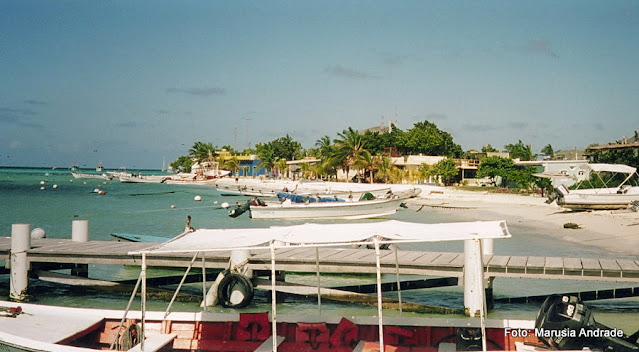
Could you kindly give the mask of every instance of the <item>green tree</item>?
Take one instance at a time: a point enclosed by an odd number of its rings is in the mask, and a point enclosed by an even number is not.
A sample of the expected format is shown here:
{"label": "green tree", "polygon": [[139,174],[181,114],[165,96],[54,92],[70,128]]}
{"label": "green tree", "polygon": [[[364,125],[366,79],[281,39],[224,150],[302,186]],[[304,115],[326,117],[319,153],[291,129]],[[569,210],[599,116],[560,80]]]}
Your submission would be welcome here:
{"label": "green tree", "polygon": [[270,142],[272,148],[277,159],[294,160],[299,159],[303,155],[302,151],[302,147],[300,143],[296,141],[290,136],[288,134],[283,137],[278,138]]}
{"label": "green tree", "polygon": [[458,175],[459,172],[455,164],[454,160],[450,159],[451,158],[446,158],[433,165],[431,172],[431,174],[441,177],[441,178],[445,185],[450,185]]}
{"label": "green tree", "polygon": [[342,168],[348,176],[348,174],[355,161],[362,157],[361,155],[368,152],[365,148],[364,142],[360,133],[351,127],[338,134],[338,138],[334,140],[335,146],[335,151],[332,157],[335,161],[335,162],[340,164]]}
{"label": "green tree", "polygon": [[[636,149],[629,148],[625,149],[609,150],[600,150],[588,149],[591,147],[598,146],[598,144],[593,144],[586,147],[586,152],[591,162],[598,163],[623,164],[637,168],[639,168],[639,154]],[[622,142],[617,140],[615,144],[619,144]]]}
{"label": "green tree", "polygon": [[490,178],[493,182],[497,183],[497,179],[498,177],[502,179],[502,186],[507,186],[507,181],[510,177],[514,169],[514,163],[512,159],[508,158],[503,158],[496,156],[491,156],[483,159],[479,165],[477,173],[477,177],[486,177]]}
{"label": "green tree", "polygon": [[277,159],[275,155],[275,151],[270,143],[263,144],[259,143],[255,145],[257,155],[260,160],[258,166],[266,169],[268,175],[271,175],[274,166]]}
{"label": "green tree", "polygon": [[382,156],[375,159],[375,167],[377,170],[377,178],[382,180],[385,183],[392,182],[397,179],[401,172],[398,167],[394,165],[391,158],[387,156]]}
{"label": "green tree", "polygon": [[483,153],[494,152],[498,152],[498,150],[494,148],[491,144],[489,144],[481,148],[481,152]]}
{"label": "green tree", "polygon": [[277,168],[279,176],[279,178],[282,178],[288,167],[287,163],[287,160],[282,158],[275,163],[275,167]]}
{"label": "green tree", "polygon": [[550,145],[552,144],[549,144],[545,146],[545,147],[541,149],[541,153],[547,156],[552,160],[554,160],[554,156],[555,154],[552,146]]}
{"label": "green tree", "polygon": [[329,136],[323,136],[315,142],[315,145],[318,149],[318,154],[317,156],[321,159],[326,159],[330,157],[334,152],[334,148],[332,144],[331,145],[331,140]]}
{"label": "green tree", "polygon": [[508,144],[504,146],[505,150],[509,152],[511,159],[518,159],[525,161],[534,160],[536,156],[532,152],[530,145],[526,145],[520,140],[515,144]]}
{"label": "green tree", "polygon": [[170,164],[171,168],[175,170],[178,170],[184,172],[190,172],[192,167],[193,161],[190,157],[186,156],[180,156],[178,159],[171,163]]}
{"label": "green tree", "polygon": [[406,154],[414,154],[439,155],[453,157],[459,157],[464,153],[460,145],[454,143],[451,135],[447,132],[439,130],[435,124],[428,121],[415,123],[413,128],[408,131],[405,136],[405,141],[404,150]]}
{"label": "green tree", "polygon": [[197,141],[193,145],[189,150],[189,156],[198,162],[207,161],[211,161],[215,160],[216,153],[215,152],[215,148],[210,142],[208,143]]}

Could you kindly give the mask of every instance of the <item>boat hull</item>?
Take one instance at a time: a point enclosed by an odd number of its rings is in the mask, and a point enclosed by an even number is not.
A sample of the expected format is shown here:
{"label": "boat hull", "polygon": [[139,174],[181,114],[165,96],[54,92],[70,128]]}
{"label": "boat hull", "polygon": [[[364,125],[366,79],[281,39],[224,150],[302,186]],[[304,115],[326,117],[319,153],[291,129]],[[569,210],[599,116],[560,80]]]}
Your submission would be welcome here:
{"label": "boat hull", "polygon": [[570,193],[557,197],[557,204],[564,208],[575,210],[609,210],[626,209],[635,201],[639,201],[639,194],[619,194],[601,193],[597,194],[575,193]]}
{"label": "boat hull", "polygon": [[[124,311],[58,307],[23,304],[24,315],[0,320],[0,351],[57,352],[88,352],[108,348],[114,339],[120,321],[124,315]],[[190,351],[254,351],[262,347],[272,351],[272,323],[271,316],[266,313],[243,313],[173,312],[163,319],[164,312],[146,312],[145,329],[147,348],[151,348],[151,340],[165,337],[163,351],[183,352]],[[277,350],[282,352],[307,351],[333,352],[338,351],[351,352],[357,345],[379,348],[379,331],[377,316],[360,316],[345,318],[330,315],[308,316],[282,315],[278,314],[276,326],[279,339]],[[479,331],[479,319],[447,317],[443,318],[385,317],[384,344],[408,351],[436,351],[444,346],[462,346],[466,350],[475,350],[477,341],[469,341],[461,334]],[[534,334],[534,320],[487,319],[486,324],[489,351],[514,351],[516,343],[526,342],[539,343]],[[65,319],[65,325],[77,325],[67,332],[62,332],[67,327],[55,326],[39,330],[25,331],[27,326],[42,326],[43,317],[60,320]],[[140,312],[130,312],[122,331],[132,324],[142,325]],[[506,333],[506,328],[528,333],[524,337]],[[48,332],[59,335],[48,338]],[[7,301],[2,303],[16,305]]]}
{"label": "boat hull", "polygon": [[289,204],[283,203],[270,203],[266,206],[251,206],[250,211],[251,217],[255,219],[360,219],[381,217],[394,214],[405,199],[399,198],[395,199],[372,200],[355,202],[305,203],[293,203]]}

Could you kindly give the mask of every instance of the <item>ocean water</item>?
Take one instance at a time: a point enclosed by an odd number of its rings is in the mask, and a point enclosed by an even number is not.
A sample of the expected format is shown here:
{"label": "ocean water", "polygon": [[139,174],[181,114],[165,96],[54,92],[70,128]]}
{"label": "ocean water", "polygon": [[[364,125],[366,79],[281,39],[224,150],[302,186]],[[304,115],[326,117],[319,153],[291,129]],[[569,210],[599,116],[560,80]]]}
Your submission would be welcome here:
{"label": "ocean water", "polygon": [[[95,179],[74,179],[67,169],[22,168],[0,168],[0,236],[10,236],[12,223],[25,223],[44,229],[48,238],[70,238],[72,221],[78,219],[89,220],[90,240],[114,240],[110,233],[120,232],[172,238],[184,229],[186,216],[192,217],[192,226],[196,228],[240,228],[298,224],[306,221],[254,220],[245,215],[231,219],[220,205],[224,202],[246,201],[246,197],[222,197],[213,187],[158,184],[133,184]],[[494,242],[494,252],[501,255],[522,255],[637,259],[603,250],[595,247],[562,241],[534,230],[524,224],[508,224],[513,238]],[[129,293],[108,292],[90,288],[80,288],[31,280],[30,292],[38,303],[92,307],[125,308]],[[639,286],[631,283],[585,282],[580,281],[515,279],[497,278],[494,284],[495,297],[514,297],[610,288]],[[639,299],[622,299],[587,303],[596,310],[596,319],[602,323],[632,333],[639,328]],[[457,308],[463,307],[463,289],[459,287],[402,291],[402,300],[427,304]],[[423,207],[408,203],[408,209],[402,209],[389,218],[406,221],[430,223],[461,221],[459,210]],[[524,319],[534,319],[539,303],[515,304],[498,303],[488,317],[506,317]],[[90,266],[89,277],[110,280],[136,279],[140,268],[116,266]],[[287,297],[278,302],[278,312],[317,314],[316,298]],[[376,308],[356,306],[344,303],[322,302],[322,312],[343,315],[376,315]],[[374,283],[374,277],[367,275],[332,275],[321,279],[324,285],[349,285],[355,282]],[[463,244],[450,242],[414,245],[404,250],[463,251]],[[249,310],[261,311],[270,310],[269,293],[258,292]],[[287,280],[314,285],[316,281],[315,275],[287,275]],[[199,310],[199,300],[176,302],[174,310]],[[8,275],[0,276],[0,294],[8,296]],[[201,294],[201,284],[190,284],[185,291],[196,296]],[[150,308],[165,309],[167,301],[150,299]],[[182,274],[165,270],[157,270],[149,275]],[[395,276],[385,276],[385,281],[395,281]],[[230,311],[220,307],[213,307],[213,311]],[[397,311],[384,311],[388,315],[398,315]],[[93,192],[97,189],[105,191],[104,196]],[[397,293],[385,293],[391,298]],[[200,195],[201,201],[193,200]]]}

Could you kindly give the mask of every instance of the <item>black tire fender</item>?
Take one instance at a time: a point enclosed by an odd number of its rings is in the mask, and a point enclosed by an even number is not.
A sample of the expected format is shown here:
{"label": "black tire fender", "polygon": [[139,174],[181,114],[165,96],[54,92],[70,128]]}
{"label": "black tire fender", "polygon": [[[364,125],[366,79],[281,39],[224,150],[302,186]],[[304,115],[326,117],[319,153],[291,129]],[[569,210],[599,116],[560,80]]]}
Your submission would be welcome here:
{"label": "black tire fender", "polygon": [[[254,295],[254,290],[252,282],[245,276],[237,273],[227,273],[224,278],[220,282],[218,288],[218,298],[219,302],[223,307],[230,308],[244,308],[250,304]],[[243,296],[240,302],[231,302],[232,293],[239,290]]]}

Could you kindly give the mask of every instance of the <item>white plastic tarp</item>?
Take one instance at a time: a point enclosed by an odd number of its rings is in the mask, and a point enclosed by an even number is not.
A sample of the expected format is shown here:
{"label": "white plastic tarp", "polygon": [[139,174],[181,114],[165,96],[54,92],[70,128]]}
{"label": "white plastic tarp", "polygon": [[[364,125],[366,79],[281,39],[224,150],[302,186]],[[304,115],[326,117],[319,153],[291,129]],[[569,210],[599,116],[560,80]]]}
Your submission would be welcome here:
{"label": "white plastic tarp", "polygon": [[621,164],[588,164],[591,170],[595,172],[609,172],[622,173],[631,174],[635,172],[636,168],[629,166]]}
{"label": "white plastic tarp", "polygon": [[260,248],[269,247],[272,242],[275,247],[296,246],[328,246],[360,243],[372,243],[372,238],[376,236],[383,242],[431,242],[491,238],[507,238],[511,236],[506,225],[505,221],[488,221],[430,224],[405,222],[394,220],[379,222],[330,224],[315,224],[311,223],[291,226],[274,226],[269,228],[255,229],[201,229],[186,233],[164,243],[142,250],[129,253],[131,254],[152,253],[201,252],[227,250],[246,248]]}

